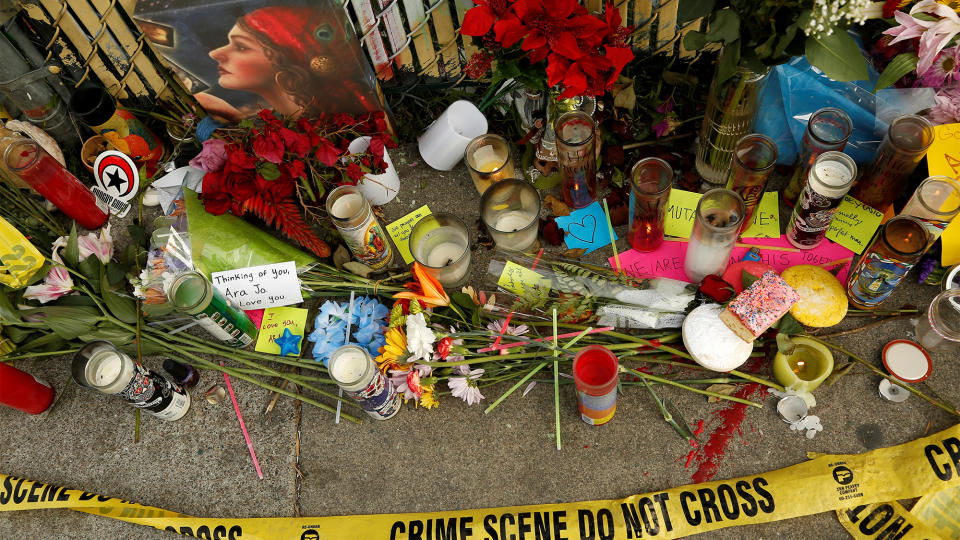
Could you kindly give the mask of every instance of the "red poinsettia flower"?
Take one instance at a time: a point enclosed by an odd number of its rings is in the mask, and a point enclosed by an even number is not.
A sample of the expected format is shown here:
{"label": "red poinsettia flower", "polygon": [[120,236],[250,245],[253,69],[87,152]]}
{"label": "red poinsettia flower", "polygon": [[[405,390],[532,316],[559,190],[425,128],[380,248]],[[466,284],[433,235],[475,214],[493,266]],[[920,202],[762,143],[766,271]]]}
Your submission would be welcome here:
{"label": "red poinsettia flower", "polygon": [[279,129],[279,133],[287,150],[294,154],[298,157],[303,158],[309,153],[312,148],[310,137],[306,134],[297,132],[285,127]]}
{"label": "red poinsettia flower", "polygon": [[622,26],[622,20],[619,10],[612,3],[606,3],[605,16],[608,32],[607,45],[617,47],[630,47],[627,39],[634,29],[633,25],[626,27]]}
{"label": "red poinsettia flower", "polygon": [[511,6],[508,0],[474,0],[475,6],[466,12],[460,30],[462,35],[475,36],[482,36],[488,33],[498,20],[505,16],[509,11]]}
{"label": "red poinsettia flower", "polygon": [[318,144],[315,152],[315,156],[320,162],[329,167],[332,167],[337,161],[341,153],[341,151],[330,141],[325,138],[321,138]]}
{"label": "red poinsettia flower", "polygon": [[270,203],[277,203],[289,199],[293,194],[296,188],[296,183],[292,178],[282,175],[273,181],[265,180],[262,176],[257,175],[255,181],[257,194],[266,201]]}
{"label": "red poinsettia flower", "polygon": [[356,182],[363,178],[364,173],[358,164],[354,162],[350,162],[347,167],[346,171],[348,176],[352,181]]}
{"label": "red poinsettia flower", "polygon": [[278,164],[282,162],[285,150],[284,141],[281,135],[277,131],[271,130],[254,136],[252,147],[254,154],[258,157],[267,161]]}
{"label": "red poinsettia flower", "polygon": [[306,168],[305,163],[301,160],[291,160],[280,165],[280,167],[284,174],[292,178],[302,178],[306,177]]}

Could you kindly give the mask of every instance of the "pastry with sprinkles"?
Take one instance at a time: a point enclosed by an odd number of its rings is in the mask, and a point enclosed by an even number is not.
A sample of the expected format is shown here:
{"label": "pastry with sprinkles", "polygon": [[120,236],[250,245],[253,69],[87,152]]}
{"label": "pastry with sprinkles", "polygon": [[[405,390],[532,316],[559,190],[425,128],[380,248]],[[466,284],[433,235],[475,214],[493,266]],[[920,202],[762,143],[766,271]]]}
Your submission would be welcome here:
{"label": "pastry with sprinkles", "polygon": [[745,341],[752,342],[785,314],[800,298],[798,293],[778,275],[774,272],[766,272],[755,282],[734,298],[720,315],[720,319],[735,333]]}

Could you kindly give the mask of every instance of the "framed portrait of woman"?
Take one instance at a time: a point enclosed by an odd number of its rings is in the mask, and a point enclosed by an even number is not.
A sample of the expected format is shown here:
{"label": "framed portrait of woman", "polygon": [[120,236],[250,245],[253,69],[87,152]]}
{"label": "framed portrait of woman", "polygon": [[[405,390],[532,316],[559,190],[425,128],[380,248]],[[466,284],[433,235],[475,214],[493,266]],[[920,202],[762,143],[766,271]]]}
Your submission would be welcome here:
{"label": "framed portrait of woman", "polygon": [[173,66],[177,74],[207,112],[230,121],[237,121],[254,114],[261,108],[271,108],[284,115],[297,115],[304,111],[360,114],[383,109],[374,72],[363,53],[352,24],[337,2],[332,0],[173,0],[141,0],[136,4],[135,18],[145,34]]}

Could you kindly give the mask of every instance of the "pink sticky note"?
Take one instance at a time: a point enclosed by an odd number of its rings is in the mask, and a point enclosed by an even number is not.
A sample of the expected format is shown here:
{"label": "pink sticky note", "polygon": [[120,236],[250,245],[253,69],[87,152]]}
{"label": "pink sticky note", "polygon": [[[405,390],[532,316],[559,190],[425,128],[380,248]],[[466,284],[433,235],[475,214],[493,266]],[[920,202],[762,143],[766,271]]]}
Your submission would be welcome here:
{"label": "pink sticky note", "polygon": [[[646,253],[633,250],[620,253],[620,263],[626,273],[638,277],[648,276],[665,277],[690,282],[683,270],[684,259],[688,243],[684,241],[672,241],[668,240],[656,251]],[[825,240],[816,248],[798,252],[760,249],[761,261],[770,265],[778,271],[800,264],[825,265],[834,261],[845,260],[836,275],[841,283],[845,283],[854,255],[852,251],[829,240]],[[779,238],[750,238],[749,243],[754,245],[793,248],[784,235]],[[750,249],[745,247],[734,247],[730,257],[730,263],[739,262]],[[617,266],[614,258],[610,257],[609,262],[612,268]]]}

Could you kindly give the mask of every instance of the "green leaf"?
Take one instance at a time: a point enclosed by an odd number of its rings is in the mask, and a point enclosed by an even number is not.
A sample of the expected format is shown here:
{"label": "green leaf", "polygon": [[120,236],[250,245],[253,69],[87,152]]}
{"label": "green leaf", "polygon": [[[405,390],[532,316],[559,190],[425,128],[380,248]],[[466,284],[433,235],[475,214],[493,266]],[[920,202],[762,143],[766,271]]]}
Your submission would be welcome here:
{"label": "green leaf", "polygon": [[549,190],[559,185],[564,179],[561,172],[557,172],[549,175],[543,175],[537,178],[533,183],[536,188],[542,190]]}
{"label": "green leaf", "polygon": [[696,51],[701,49],[707,44],[707,34],[699,31],[691,31],[683,36],[683,48],[688,51]]}
{"label": "green leaf", "polygon": [[772,51],[770,56],[775,58],[781,55],[787,48],[796,36],[799,28],[798,23],[794,23],[786,28],[783,35],[778,39],[774,48]]}
{"label": "green leaf", "polygon": [[25,286],[29,286],[34,285],[43,280],[48,274],[53,265],[49,261],[45,261],[43,265],[40,270],[33,274],[26,282]]}
{"label": "green leaf", "polygon": [[745,50],[741,51],[741,55],[740,64],[745,67],[756,73],[764,73],[767,69],[766,65],[760,60],[754,51],[748,48]]}
{"label": "green leaf", "polygon": [[71,340],[91,332],[100,318],[100,314],[96,309],[87,307],[59,306],[47,306],[23,311],[24,314],[36,314],[42,316],[42,322],[46,325],[56,334],[65,340]]}
{"label": "green leaf", "polygon": [[745,270],[742,270],[741,277],[743,290],[749,287],[760,278],[752,274]]}
{"label": "green leaf", "polygon": [[105,322],[100,324],[97,328],[88,334],[79,337],[82,341],[87,342],[102,340],[108,341],[119,347],[126,345],[134,341],[135,335],[129,331],[114,324],[109,322]]}
{"label": "green leaf", "polygon": [[715,0],[680,0],[677,9],[677,22],[681,24],[702,17],[709,15],[713,11]]}
{"label": "green leaf", "polygon": [[105,272],[101,275],[101,287],[103,300],[110,312],[118,319],[126,323],[133,324],[137,323],[138,315],[135,303],[131,297],[118,293],[111,288]]}
{"label": "green leaf", "polygon": [[841,82],[864,80],[868,79],[867,63],[855,41],[846,31],[835,29],[833,33],[828,36],[808,37],[805,43],[806,56],[809,63],[822,70],[827,76],[836,81]]}
{"label": "green leaf", "polygon": [[127,231],[134,245],[139,245],[143,246],[147,244],[147,235],[146,230],[143,226],[136,224],[131,224],[127,226]]}
{"label": "green leaf", "polygon": [[777,330],[781,333],[791,336],[799,334],[804,330],[802,326],[790,313],[786,313],[777,323]]}
{"label": "green leaf", "polygon": [[100,293],[100,287],[101,269],[102,265],[96,256],[90,255],[78,265],[78,271],[88,279],[95,293]]}
{"label": "green leaf", "polygon": [[30,335],[34,333],[34,329],[23,329],[12,326],[4,326],[3,330],[3,334],[13,341],[15,343],[21,343],[27,339]]}
{"label": "green leaf", "polygon": [[263,177],[263,179],[268,181],[272,181],[276,179],[280,176],[280,172],[278,167],[275,163],[269,162],[262,162],[257,168],[259,175]]}
{"label": "green leaf", "polygon": [[75,221],[72,226],[70,235],[69,235],[67,244],[63,251],[63,259],[66,264],[72,268],[76,268],[79,262],[78,232]]}
{"label": "green leaf", "polygon": [[248,130],[253,128],[253,123],[252,119],[248,118],[245,119],[240,121],[238,125],[239,128],[246,130]]}
{"label": "green leaf", "polygon": [[716,75],[717,83],[722,85],[731,79],[736,72],[740,59],[740,42],[739,40],[726,44],[723,48],[718,62]]}
{"label": "green leaf", "polygon": [[792,355],[796,349],[796,344],[786,333],[778,332],[776,336],[776,341],[778,349],[778,352],[786,356]]}
{"label": "green leaf", "polygon": [[22,320],[20,312],[14,306],[7,295],[7,289],[0,286],[0,323],[7,324],[11,324]]}
{"label": "green leaf", "polygon": [[725,43],[730,43],[739,39],[740,35],[740,20],[736,12],[730,9],[725,9],[715,13],[710,23],[706,37],[707,41],[714,42],[722,41]]}
{"label": "green leaf", "polygon": [[124,267],[118,264],[112,263],[105,266],[105,274],[109,283],[113,286],[116,286],[124,281],[127,273]]}
{"label": "green leaf", "polygon": [[34,350],[51,351],[62,349],[66,343],[66,340],[55,333],[39,335],[39,337],[17,347],[17,353],[29,352]]}
{"label": "green leaf", "polygon": [[905,75],[917,69],[918,62],[918,58],[917,54],[908,52],[895,56],[880,75],[872,91],[874,92],[892,85]]}

